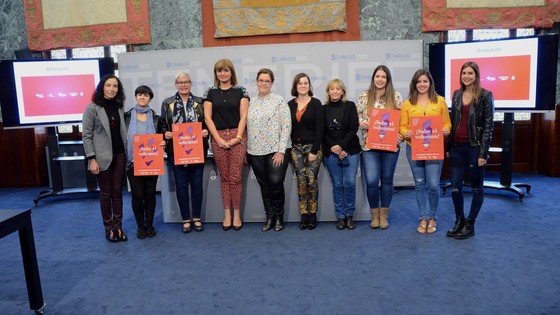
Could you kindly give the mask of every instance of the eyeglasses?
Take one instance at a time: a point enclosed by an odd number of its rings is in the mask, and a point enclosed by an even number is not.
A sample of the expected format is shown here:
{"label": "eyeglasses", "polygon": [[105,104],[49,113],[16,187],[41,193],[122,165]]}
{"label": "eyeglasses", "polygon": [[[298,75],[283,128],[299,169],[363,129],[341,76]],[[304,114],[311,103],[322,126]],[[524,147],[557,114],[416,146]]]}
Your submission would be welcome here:
{"label": "eyeglasses", "polygon": [[269,80],[258,80],[258,83],[265,84],[270,84],[273,82]]}
{"label": "eyeglasses", "polygon": [[190,81],[177,81],[179,82],[175,82],[175,84],[180,85],[187,85],[193,83]]}

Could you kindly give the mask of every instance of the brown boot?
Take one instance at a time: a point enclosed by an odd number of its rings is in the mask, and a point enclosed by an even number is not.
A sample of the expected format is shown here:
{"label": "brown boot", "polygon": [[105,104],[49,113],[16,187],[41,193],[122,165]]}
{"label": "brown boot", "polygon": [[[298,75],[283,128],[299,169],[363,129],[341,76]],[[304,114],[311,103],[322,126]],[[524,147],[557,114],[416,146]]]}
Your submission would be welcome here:
{"label": "brown boot", "polygon": [[380,226],[380,208],[372,208],[371,210],[370,208],[371,218],[372,220],[370,225],[372,229],[378,229]]}
{"label": "brown boot", "polygon": [[388,217],[390,210],[389,208],[380,208],[380,213],[379,224],[381,229],[386,229],[389,227],[388,218]]}

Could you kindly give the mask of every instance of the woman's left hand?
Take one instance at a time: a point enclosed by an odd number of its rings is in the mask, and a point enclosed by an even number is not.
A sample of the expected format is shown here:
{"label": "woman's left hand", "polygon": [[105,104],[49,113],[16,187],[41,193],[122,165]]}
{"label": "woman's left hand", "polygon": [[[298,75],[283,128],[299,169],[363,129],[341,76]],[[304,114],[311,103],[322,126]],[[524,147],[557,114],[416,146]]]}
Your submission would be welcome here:
{"label": "woman's left hand", "polygon": [[397,144],[399,144],[403,142],[404,141],[404,137],[399,133],[397,135]]}
{"label": "woman's left hand", "polygon": [[444,129],[443,127],[442,132],[444,136],[448,136],[450,133],[449,129],[445,128]]}
{"label": "woman's left hand", "polygon": [[202,137],[208,137],[209,133],[207,129],[202,129]]}
{"label": "woman's left hand", "polygon": [[273,162],[273,165],[277,167],[281,165],[283,165],[282,164],[284,160],[284,153],[278,152],[276,152],[272,158]]}
{"label": "woman's left hand", "polygon": [[478,158],[478,166],[481,167],[487,164],[487,160],[482,158]]}
{"label": "woman's left hand", "polygon": [[163,148],[164,150],[166,146],[166,141],[162,141],[159,146]]}

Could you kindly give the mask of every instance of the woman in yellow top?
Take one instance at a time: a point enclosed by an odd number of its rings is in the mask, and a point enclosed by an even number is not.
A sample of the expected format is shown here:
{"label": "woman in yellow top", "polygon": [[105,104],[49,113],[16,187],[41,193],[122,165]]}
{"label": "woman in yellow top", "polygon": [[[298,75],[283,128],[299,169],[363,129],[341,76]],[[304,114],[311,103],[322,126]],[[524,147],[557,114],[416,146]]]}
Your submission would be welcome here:
{"label": "woman in yellow top", "polygon": [[[430,73],[427,70],[421,69],[415,72],[411,81],[409,91],[409,98],[404,102],[401,110],[400,133],[407,141],[408,144],[406,150],[408,160],[412,171],[415,184],[416,199],[420,215],[420,222],[417,229],[418,233],[432,233],[436,232],[437,220],[436,214],[439,201],[439,184],[443,160],[412,160],[411,143],[412,132],[410,129],[410,121],[412,117],[431,116],[442,116],[443,122],[442,132],[444,136],[450,135],[451,125],[449,113],[447,105],[444,99],[435,92],[434,81]],[[426,191],[427,189],[429,209],[426,208]]]}

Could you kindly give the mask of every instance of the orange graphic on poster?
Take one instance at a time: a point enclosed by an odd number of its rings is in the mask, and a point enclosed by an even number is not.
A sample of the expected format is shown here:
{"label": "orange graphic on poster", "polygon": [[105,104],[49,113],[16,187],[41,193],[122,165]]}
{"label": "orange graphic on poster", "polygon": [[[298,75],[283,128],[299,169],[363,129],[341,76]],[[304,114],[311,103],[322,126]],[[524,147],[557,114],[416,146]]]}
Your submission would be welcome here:
{"label": "orange graphic on poster", "polygon": [[379,109],[373,108],[370,115],[368,134],[367,145],[368,149],[375,149],[396,152],[397,150],[398,129],[400,120],[400,111],[396,110]]}
{"label": "orange graphic on poster", "polygon": [[442,132],[443,120],[441,116],[427,116],[425,117],[414,117],[410,118],[412,135],[411,141],[412,147],[412,160],[444,160],[444,136]]}
{"label": "orange graphic on poster", "polygon": [[163,148],[159,146],[163,140],[162,134],[138,134],[133,136],[133,148],[134,170],[134,176],[139,176],[164,175],[164,157]]}
{"label": "orange graphic on poster", "polygon": [[198,122],[193,122],[189,123],[172,124],[174,153],[174,161],[175,165],[194,164],[204,163],[202,128],[202,123]]}

